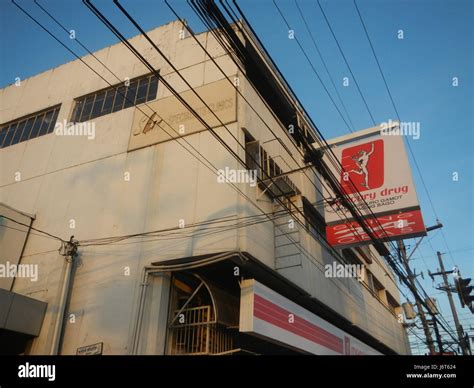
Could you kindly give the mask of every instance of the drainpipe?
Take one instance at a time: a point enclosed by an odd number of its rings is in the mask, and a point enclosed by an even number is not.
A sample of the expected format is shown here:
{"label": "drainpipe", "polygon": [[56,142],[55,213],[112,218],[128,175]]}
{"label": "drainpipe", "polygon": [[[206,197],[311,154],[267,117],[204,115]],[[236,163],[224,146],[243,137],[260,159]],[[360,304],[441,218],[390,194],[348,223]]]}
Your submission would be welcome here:
{"label": "drainpipe", "polygon": [[140,285],[140,290],[138,308],[137,313],[135,317],[134,331],[133,332],[132,339],[131,354],[137,354],[139,350],[139,336],[141,329],[144,302],[145,302],[146,291],[148,284],[148,280],[149,272],[152,268],[145,266],[143,274],[142,281]]}
{"label": "drainpipe", "polygon": [[63,244],[62,250],[65,252],[60,255],[65,256],[66,263],[65,274],[61,290],[60,298],[58,304],[58,311],[53,334],[51,350],[50,355],[58,355],[61,338],[64,330],[65,316],[66,304],[71,290],[70,289],[72,273],[74,266],[74,259],[77,254],[77,241],[72,240],[74,236],[71,236],[70,241]]}

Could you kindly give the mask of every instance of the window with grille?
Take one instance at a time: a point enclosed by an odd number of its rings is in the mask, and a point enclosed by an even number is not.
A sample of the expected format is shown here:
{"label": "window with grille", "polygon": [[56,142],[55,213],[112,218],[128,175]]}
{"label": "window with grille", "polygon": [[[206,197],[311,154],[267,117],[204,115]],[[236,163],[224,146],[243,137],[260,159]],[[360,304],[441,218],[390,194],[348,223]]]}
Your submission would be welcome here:
{"label": "window with grille", "polygon": [[82,122],[111,113],[155,99],[157,94],[158,78],[154,75],[147,75],[130,80],[128,87],[122,83],[76,99],[73,113],[71,118],[71,122]]}
{"label": "window with grille", "polygon": [[325,236],[326,230],[326,223],[324,218],[315,207],[307,198],[303,196],[302,198],[303,206],[303,210],[305,217],[305,225],[307,230],[314,236],[320,235]]}
{"label": "window with grille", "polygon": [[4,148],[53,132],[57,119],[60,107],[59,105],[40,111],[4,124],[0,125],[0,147]]}
{"label": "window with grille", "polygon": [[265,184],[259,183],[259,187],[269,195],[276,197],[285,197],[301,193],[293,182],[287,175],[283,175],[285,172],[275,161],[260,144],[259,141],[256,140],[244,129],[245,139],[246,163],[248,170],[257,170],[257,177],[265,182]]}

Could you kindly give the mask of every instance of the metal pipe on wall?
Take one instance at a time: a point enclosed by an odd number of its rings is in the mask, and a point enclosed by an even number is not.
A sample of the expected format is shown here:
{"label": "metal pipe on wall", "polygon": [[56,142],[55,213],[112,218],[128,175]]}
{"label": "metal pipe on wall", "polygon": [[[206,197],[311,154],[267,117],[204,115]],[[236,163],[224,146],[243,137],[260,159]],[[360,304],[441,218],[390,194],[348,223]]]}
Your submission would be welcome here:
{"label": "metal pipe on wall", "polygon": [[64,326],[64,315],[67,301],[70,290],[70,286],[73,267],[73,258],[71,257],[68,259],[66,256],[66,263],[65,274],[63,282],[59,301],[58,306],[58,312],[53,334],[51,349],[50,354],[53,355],[58,355],[60,340]]}

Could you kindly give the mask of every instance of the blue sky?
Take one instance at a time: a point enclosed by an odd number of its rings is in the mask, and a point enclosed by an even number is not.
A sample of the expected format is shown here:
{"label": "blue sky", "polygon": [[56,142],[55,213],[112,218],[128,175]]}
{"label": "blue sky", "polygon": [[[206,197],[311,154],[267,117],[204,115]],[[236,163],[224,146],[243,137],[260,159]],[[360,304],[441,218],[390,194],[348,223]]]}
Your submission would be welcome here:
{"label": "blue sky", "polygon": [[[412,264],[417,270],[425,272],[425,280],[420,279],[426,290],[440,300],[442,310],[449,321],[451,315],[445,296],[433,288],[427,273],[428,268],[435,272],[437,265],[435,251],[445,252],[445,266],[450,269],[456,262],[464,276],[474,277],[474,253],[473,117],[474,21],[473,2],[468,0],[360,0],[358,3],[402,120],[421,123],[421,138],[409,140],[443,229],[451,254],[440,232],[432,232],[416,252]],[[294,40],[288,39],[288,30],[271,0],[238,2],[262,41],[322,133],[327,138],[343,135],[348,131]],[[23,79],[74,59],[72,55],[28,19],[10,1],[0,0],[0,87],[12,83],[17,76]],[[321,3],[377,123],[396,118],[354,6],[351,0],[326,0]],[[356,129],[371,127],[372,123],[315,0],[298,0]],[[74,29],[78,38],[92,51],[116,43],[116,39],[79,0],[38,0],[41,4],[54,14],[69,29]],[[125,1],[121,2],[147,31],[175,19],[168,8],[159,1]],[[279,0],[278,3],[332,95],[337,100],[334,91],[310,40],[293,0]],[[436,218],[420,177],[411,160],[415,182],[426,225],[434,225]],[[128,38],[138,33],[109,2],[95,1],[99,8],[105,12]],[[84,54],[83,50],[72,42],[30,1],[18,1],[78,53]],[[180,14],[187,19],[194,31],[205,29],[183,0],[171,0]],[[465,328],[474,327],[473,315],[460,307],[456,299],[461,314],[466,317]],[[349,77],[349,87],[342,87],[342,77]],[[453,88],[452,77],[459,78],[459,86]],[[459,181],[453,181],[452,172],[459,172]],[[403,30],[404,39],[397,39],[398,30]],[[406,245],[415,246],[411,239]]]}

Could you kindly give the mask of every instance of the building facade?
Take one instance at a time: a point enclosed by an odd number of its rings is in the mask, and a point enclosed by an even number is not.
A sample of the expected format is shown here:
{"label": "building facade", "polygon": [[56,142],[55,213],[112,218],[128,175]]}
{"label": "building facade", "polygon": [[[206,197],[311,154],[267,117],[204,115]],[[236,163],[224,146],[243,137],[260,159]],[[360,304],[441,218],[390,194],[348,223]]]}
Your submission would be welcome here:
{"label": "building facade", "polygon": [[[210,31],[195,35],[183,34],[183,25],[178,20],[147,33],[165,54],[174,68],[150,46],[143,35],[129,40],[158,72],[151,72],[121,43],[93,53],[106,67],[90,55],[81,58],[107,80],[108,84],[78,59],[1,89],[1,152],[1,263],[38,271],[37,275],[0,278],[3,352],[33,354],[301,354],[409,354],[409,347],[402,319],[396,277],[371,245],[337,252],[358,270],[357,276],[337,275],[338,262],[319,236],[324,230],[322,183],[317,173],[303,162],[301,143],[291,123],[307,141],[315,141],[310,123],[289,89],[249,31],[235,27],[253,61],[237,63]],[[14,298],[28,298],[17,315],[7,313]],[[27,320],[33,327],[25,328],[19,322]],[[164,85],[171,85],[179,98]],[[62,238],[65,243],[40,231]],[[72,247],[77,253],[68,257]]]}

